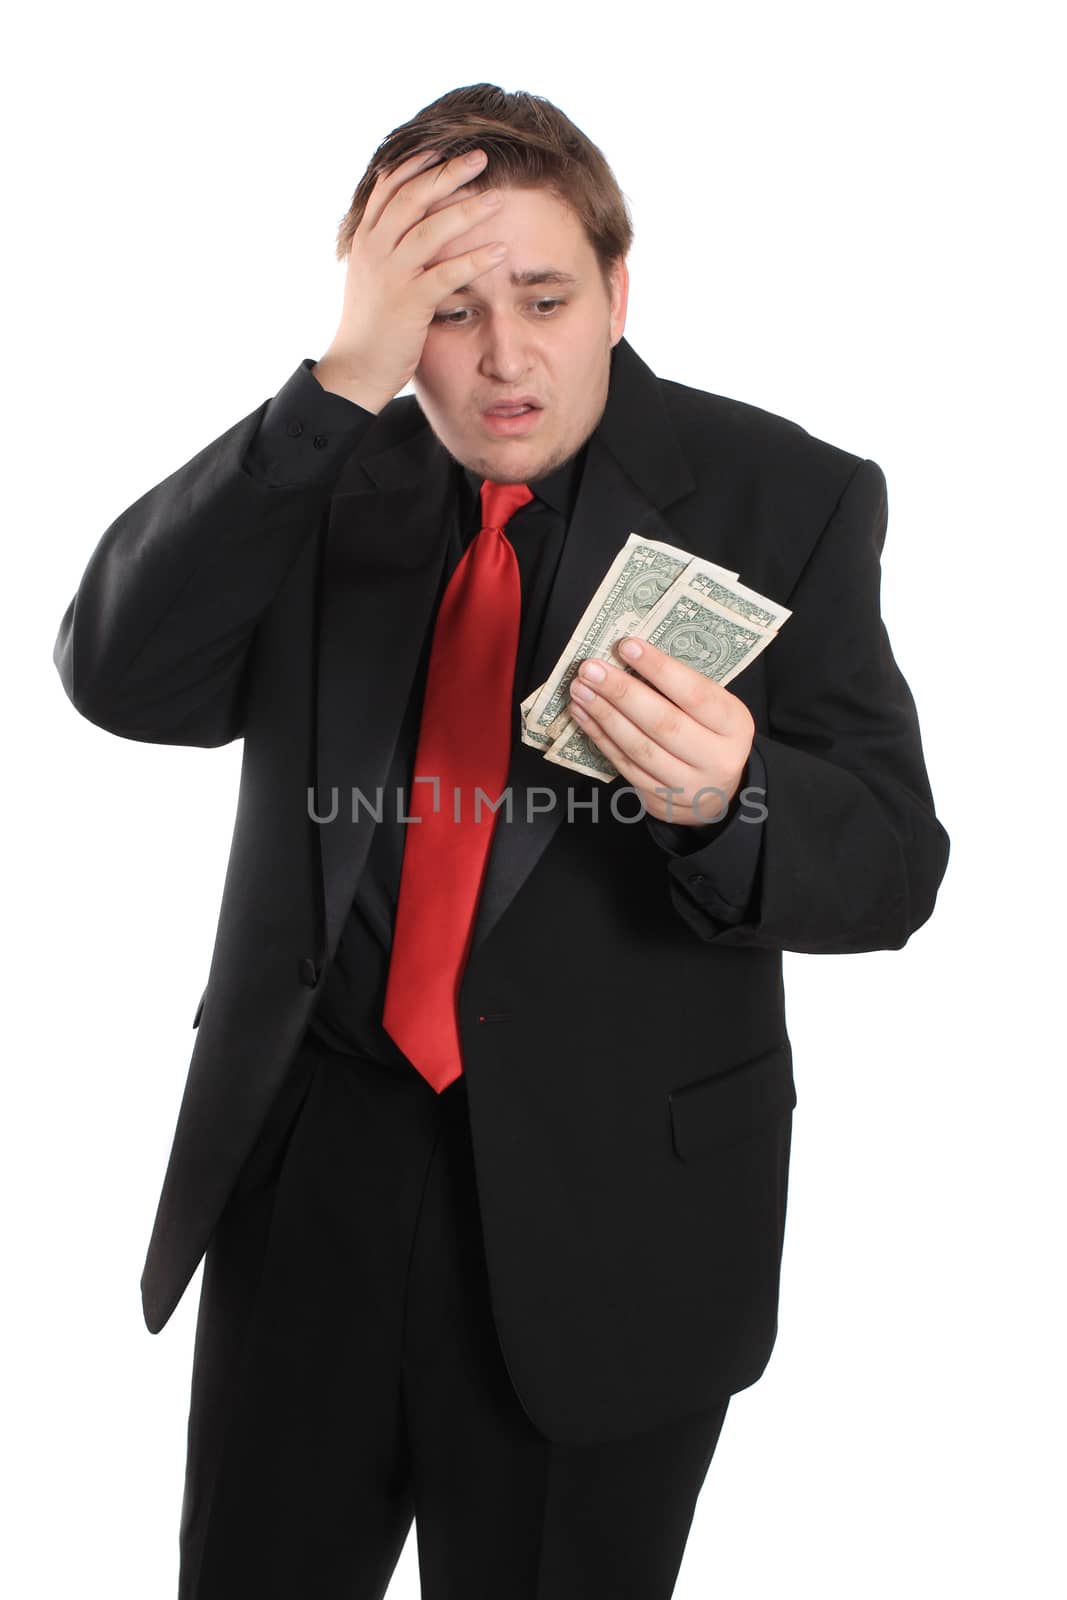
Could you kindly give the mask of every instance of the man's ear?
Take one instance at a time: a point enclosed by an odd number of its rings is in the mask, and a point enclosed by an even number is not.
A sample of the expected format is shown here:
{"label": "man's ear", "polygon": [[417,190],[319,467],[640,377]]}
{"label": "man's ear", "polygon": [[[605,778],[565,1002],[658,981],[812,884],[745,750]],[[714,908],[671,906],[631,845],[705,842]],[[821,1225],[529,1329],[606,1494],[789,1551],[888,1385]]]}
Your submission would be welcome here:
{"label": "man's ear", "polygon": [[613,348],[622,337],[625,328],[629,283],[628,265],[624,257],[619,257],[612,264],[610,271],[612,290],[610,298],[610,320],[611,344]]}

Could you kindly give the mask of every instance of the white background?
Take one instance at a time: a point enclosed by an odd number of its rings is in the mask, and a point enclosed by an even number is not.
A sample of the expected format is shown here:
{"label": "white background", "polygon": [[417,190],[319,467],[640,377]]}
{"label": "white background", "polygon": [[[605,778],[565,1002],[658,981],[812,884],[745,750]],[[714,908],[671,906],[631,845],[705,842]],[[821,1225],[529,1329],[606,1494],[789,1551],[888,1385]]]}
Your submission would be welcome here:
{"label": "white background", "polygon": [[[197,1278],[158,1339],[142,1323],[138,1281],[194,1036],[189,1026],[206,978],[232,825],[241,747],[209,751],[140,745],[107,735],[73,713],[50,658],[58,623],[100,535],[126,506],[274,393],[303,356],[322,355],[339,318],[344,269],[333,258],[335,229],[377,142],[446,89],[482,80],[547,96],[604,149],[634,214],[628,340],[657,374],[760,405],[883,467],[891,496],[882,603],[895,653],[916,698],[937,809],[953,841],[936,913],[901,952],[784,959],[798,1090],[778,1343],[764,1379],[734,1399],[701,1496],[676,1592],[679,1600],[818,1592],[823,1600],[1062,1595],[1064,1259],[1059,745],[1063,514],[1062,139],[1063,59],[1053,50],[1051,6],[974,4],[649,7],[386,7],[380,23],[355,4],[132,6],[22,8],[5,66],[5,446],[6,1058],[2,1154],[5,1524],[0,1587],[18,1600],[101,1593],[118,1600],[173,1597]],[[414,1530],[389,1600],[418,1595]]]}

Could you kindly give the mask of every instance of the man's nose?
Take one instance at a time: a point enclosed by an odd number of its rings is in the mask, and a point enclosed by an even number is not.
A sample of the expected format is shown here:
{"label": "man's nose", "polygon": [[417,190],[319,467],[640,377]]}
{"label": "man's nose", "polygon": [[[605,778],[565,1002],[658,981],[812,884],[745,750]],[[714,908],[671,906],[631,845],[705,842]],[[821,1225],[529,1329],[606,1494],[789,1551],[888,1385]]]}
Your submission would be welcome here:
{"label": "man's nose", "polygon": [[484,374],[496,376],[507,381],[513,381],[529,370],[531,363],[529,348],[529,332],[517,315],[507,312],[488,314],[483,320],[482,335],[481,369]]}

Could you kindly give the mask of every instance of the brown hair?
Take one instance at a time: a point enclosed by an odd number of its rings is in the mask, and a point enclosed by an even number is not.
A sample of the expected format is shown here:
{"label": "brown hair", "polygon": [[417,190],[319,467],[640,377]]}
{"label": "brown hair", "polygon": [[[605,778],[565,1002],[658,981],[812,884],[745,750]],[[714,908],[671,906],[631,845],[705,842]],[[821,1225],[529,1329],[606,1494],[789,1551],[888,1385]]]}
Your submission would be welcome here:
{"label": "brown hair", "polygon": [[628,205],[602,152],[550,100],[521,91],[509,93],[490,83],[480,83],[448,91],[389,134],[378,147],[358,185],[337,233],[337,260],[344,260],[378,176],[392,171],[418,151],[436,149],[446,160],[475,147],[486,150],[487,163],[466,186],[471,193],[491,187],[546,188],[573,209],[597,258],[606,289],[610,292],[609,270],[614,261],[627,255],[634,235]]}

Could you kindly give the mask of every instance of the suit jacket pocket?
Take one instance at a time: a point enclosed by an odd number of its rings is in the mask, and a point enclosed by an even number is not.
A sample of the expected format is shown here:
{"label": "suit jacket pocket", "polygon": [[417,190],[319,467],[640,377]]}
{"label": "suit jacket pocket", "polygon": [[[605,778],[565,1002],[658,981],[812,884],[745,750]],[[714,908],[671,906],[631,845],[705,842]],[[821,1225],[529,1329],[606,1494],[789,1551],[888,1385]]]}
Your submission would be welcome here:
{"label": "suit jacket pocket", "polygon": [[785,1042],[724,1072],[680,1086],[668,1094],[674,1152],[683,1160],[697,1160],[754,1135],[791,1110],[797,1104],[790,1042]]}

